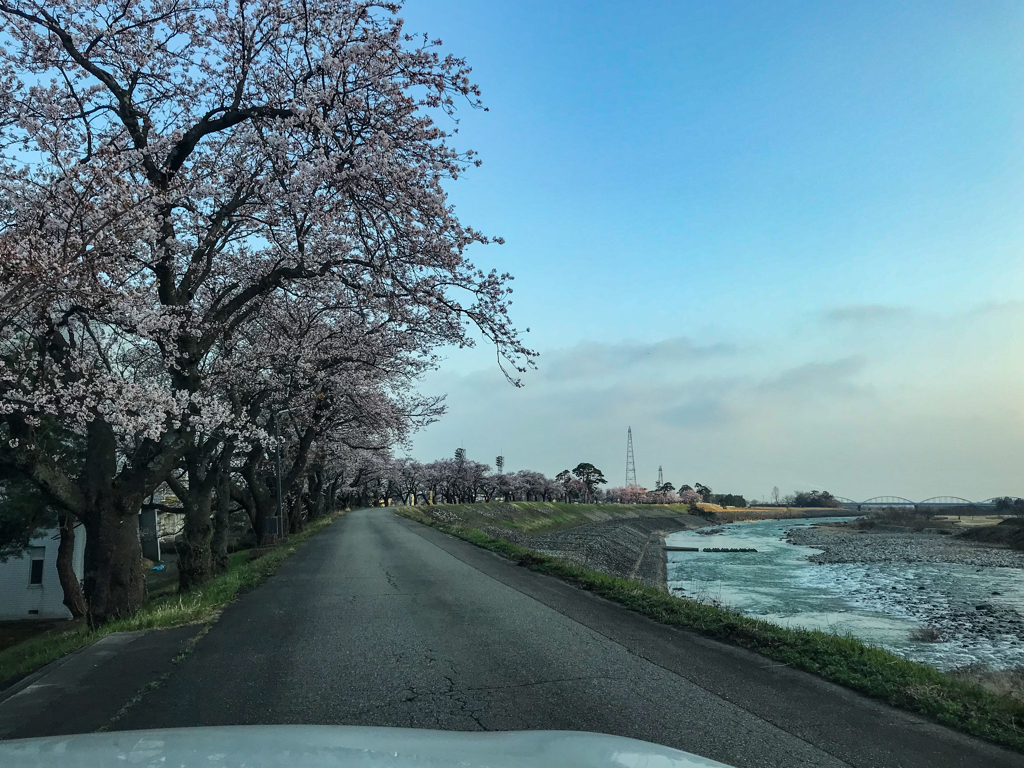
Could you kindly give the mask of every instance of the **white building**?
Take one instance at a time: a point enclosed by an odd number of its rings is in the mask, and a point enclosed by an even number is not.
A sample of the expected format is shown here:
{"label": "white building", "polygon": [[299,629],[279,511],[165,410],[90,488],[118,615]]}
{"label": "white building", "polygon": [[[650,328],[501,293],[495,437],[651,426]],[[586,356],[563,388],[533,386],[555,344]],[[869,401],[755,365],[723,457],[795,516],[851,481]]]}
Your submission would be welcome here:
{"label": "white building", "polygon": [[[21,557],[11,558],[0,564],[0,620],[35,619],[71,619],[70,611],[63,605],[63,591],[59,581],[56,563],[60,532],[55,528],[32,540],[28,549]],[[85,529],[80,524],[76,529],[73,563],[76,574],[80,580],[84,572]]]}

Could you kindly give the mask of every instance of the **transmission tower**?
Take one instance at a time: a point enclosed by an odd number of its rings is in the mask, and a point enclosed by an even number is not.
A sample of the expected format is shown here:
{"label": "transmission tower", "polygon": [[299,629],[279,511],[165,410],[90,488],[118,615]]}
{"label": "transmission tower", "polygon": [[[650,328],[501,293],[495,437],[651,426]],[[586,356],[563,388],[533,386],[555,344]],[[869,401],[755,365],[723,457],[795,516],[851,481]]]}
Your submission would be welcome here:
{"label": "transmission tower", "polygon": [[659,465],[658,472],[658,477],[657,484],[656,488],[660,488],[663,484],[663,474],[662,467],[663,466]]}
{"label": "transmission tower", "polygon": [[631,425],[628,429],[627,444],[626,475],[626,484],[627,488],[631,484],[636,485],[637,483],[632,438]]}

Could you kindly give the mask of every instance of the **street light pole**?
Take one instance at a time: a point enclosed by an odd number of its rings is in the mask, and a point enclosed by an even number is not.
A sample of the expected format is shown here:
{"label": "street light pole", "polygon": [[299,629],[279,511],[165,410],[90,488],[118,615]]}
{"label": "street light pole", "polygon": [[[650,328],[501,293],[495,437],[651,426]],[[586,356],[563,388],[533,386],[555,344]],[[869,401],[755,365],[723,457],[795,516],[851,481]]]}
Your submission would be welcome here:
{"label": "street light pole", "polygon": [[281,464],[279,432],[279,426],[278,426],[280,411],[275,413],[274,422],[275,451],[276,459],[276,489],[277,511],[277,535],[283,538],[283,514]]}

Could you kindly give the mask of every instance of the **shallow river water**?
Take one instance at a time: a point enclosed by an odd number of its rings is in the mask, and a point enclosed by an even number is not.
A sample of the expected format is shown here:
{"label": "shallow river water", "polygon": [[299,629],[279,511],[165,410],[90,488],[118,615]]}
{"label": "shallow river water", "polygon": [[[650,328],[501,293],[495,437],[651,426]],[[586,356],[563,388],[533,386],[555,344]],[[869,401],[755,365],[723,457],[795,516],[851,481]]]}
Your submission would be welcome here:
{"label": "shallow river water", "polygon": [[[822,629],[852,636],[943,670],[979,662],[998,668],[1024,665],[1024,571],[1017,568],[978,567],[940,563],[877,563],[811,564],[806,557],[821,550],[786,543],[784,534],[793,528],[844,519],[822,518],[810,520],[777,520],[725,525],[719,535],[701,535],[691,531],[668,535],[667,545],[730,548],[756,548],[758,553],[667,552],[669,589],[706,602],[713,600],[745,614],[787,626]],[[941,629],[942,642],[912,641],[911,634],[925,626]],[[982,613],[1001,617],[997,622],[979,620]]]}

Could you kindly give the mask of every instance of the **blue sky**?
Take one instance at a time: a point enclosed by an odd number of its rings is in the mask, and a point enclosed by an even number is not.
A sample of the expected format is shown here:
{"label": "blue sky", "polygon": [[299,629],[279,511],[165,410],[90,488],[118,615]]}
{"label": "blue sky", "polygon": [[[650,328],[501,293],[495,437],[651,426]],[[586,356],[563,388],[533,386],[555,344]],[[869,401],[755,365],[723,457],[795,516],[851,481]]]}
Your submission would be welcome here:
{"label": "blue sky", "polygon": [[514,317],[543,356],[522,390],[501,387],[489,351],[454,353],[422,389],[449,394],[450,415],[417,437],[411,452],[422,460],[450,454],[460,442],[481,461],[503,450],[511,467],[553,472],[589,459],[620,483],[626,425],[635,429],[639,472],[649,484],[661,463],[670,479],[753,495],[821,486],[846,496],[1024,493],[1008,454],[1024,448],[1020,393],[1024,223],[1024,10],[1020,3],[561,3],[411,0],[403,13],[410,30],[427,31],[471,64],[490,111],[463,113],[460,141],[479,151],[485,164],[451,186],[451,198],[465,222],[508,241],[473,253],[476,262],[515,273]]}

